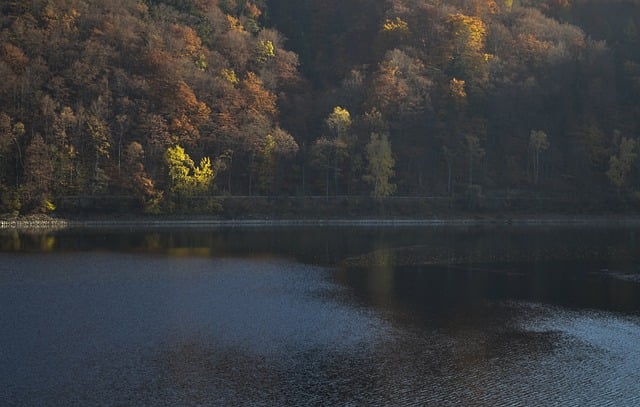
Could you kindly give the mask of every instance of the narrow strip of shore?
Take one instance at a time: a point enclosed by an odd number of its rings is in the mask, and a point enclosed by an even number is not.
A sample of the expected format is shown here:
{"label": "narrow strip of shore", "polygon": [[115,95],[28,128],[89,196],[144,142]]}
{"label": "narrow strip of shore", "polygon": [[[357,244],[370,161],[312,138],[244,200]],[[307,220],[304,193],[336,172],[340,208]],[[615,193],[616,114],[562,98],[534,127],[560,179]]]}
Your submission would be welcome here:
{"label": "narrow strip of shore", "polygon": [[41,230],[86,229],[176,228],[259,227],[421,227],[454,226],[511,225],[582,225],[605,226],[640,226],[640,217],[595,216],[589,217],[551,216],[531,216],[529,217],[464,217],[416,219],[383,219],[379,218],[357,219],[213,219],[202,218],[190,219],[144,219],[60,219],[56,218],[38,219],[21,218],[6,220],[0,220],[0,230]]}

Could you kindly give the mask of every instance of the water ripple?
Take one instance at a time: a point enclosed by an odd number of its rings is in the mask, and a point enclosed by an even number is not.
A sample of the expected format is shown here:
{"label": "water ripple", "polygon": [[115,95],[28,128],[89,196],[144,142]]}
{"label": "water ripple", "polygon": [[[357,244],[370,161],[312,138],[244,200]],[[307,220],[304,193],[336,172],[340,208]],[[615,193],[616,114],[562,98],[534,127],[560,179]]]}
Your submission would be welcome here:
{"label": "water ripple", "polygon": [[143,405],[158,406],[259,405],[457,405],[490,406],[535,405],[590,406],[640,404],[640,319],[607,312],[581,311],[528,303],[486,300],[463,308],[438,308],[439,314],[417,319],[409,309],[368,306],[350,297],[350,292],[332,281],[330,270],[277,259],[248,259],[172,258],[96,253],[85,253],[72,256],[3,256],[0,268],[0,396],[4,405],[29,406]]}

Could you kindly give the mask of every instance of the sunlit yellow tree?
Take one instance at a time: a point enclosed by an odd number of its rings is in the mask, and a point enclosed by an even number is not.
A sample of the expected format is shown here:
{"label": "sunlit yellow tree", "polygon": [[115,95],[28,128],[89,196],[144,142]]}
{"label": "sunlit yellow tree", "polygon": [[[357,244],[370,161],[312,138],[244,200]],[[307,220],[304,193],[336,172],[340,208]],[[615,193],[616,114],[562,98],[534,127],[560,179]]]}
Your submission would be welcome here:
{"label": "sunlit yellow tree", "polygon": [[191,158],[180,145],[176,145],[167,149],[164,155],[164,159],[168,170],[169,182],[170,204],[179,206],[185,203],[185,199],[196,196],[206,195],[209,192],[215,175],[210,158],[206,157],[202,158],[197,167]]}
{"label": "sunlit yellow tree", "polygon": [[485,24],[481,18],[474,16],[469,16],[459,13],[448,16],[448,21],[452,36],[453,46],[451,64],[451,69],[454,76],[458,76],[467,80],[469,86],[474,90],[488,79],[488,63],[492,56],[484,51],[487,35],[487,29]]}
{"label": "sunlit yellow tree", "polygon": [[371,193],[372,197],[385,197],[394,193],[396,189],[396,185],[390,182],[395,173],[394,168],[395,162],[392,152],[391,145],[386,134],[371,133],[370,140],[366,147],[366,156],[368,163],[368,174],[363,178],[368,182],[374,187]]}

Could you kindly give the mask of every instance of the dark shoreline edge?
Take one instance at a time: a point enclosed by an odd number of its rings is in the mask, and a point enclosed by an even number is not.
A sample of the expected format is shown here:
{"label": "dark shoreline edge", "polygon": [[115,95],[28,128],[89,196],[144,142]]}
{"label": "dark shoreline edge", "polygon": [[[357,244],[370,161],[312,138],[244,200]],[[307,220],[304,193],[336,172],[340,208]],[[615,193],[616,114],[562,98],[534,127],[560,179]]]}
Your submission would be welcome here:
{"label": "dark shoreline edge", "polygon": [[508,217],[501,216],[491,217],[461,217],[400,219],[382,218],[340,219],[271,219],[267,218],[243,219],[185,218],[147,219],[143,218],[109,219],[85,219],[39,218],[35,219],[23,218],[0,220],[0,230],[41,230],[92,229],[128,229],[136,227],[153,229],[158,228],[182,228],[251,227],[419,227],[504,225],[509,226],[568,226],[572,225],[593,226],[640,226],[640,216],[572,216],[534,215]]}

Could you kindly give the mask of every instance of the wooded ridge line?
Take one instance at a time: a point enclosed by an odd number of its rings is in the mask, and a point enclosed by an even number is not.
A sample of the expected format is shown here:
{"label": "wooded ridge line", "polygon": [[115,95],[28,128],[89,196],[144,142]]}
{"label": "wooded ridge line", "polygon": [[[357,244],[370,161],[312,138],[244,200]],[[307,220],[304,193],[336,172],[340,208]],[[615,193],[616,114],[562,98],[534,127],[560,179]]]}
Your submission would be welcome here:
{"label": "wooded ridge line", "polygon": [[[545,196],[598,196],[589,210],[624,211],[640,206],[640,162],[638,155],[640,128],[640,2],[591,0],[106,0],[10,0],[0,6],[0,215],[82,213],[87,205],[69,200],[74,196],[105,202],[94,211],[163,215],[231,212],[234,217],[251,217],[251,208],[226,208],[218,196],[289,196],[448,197],[466,202],[472,211],[504,190],[517,190],[530,197],[532,211]],[[123,205],[112,202],[119,195]]]}

